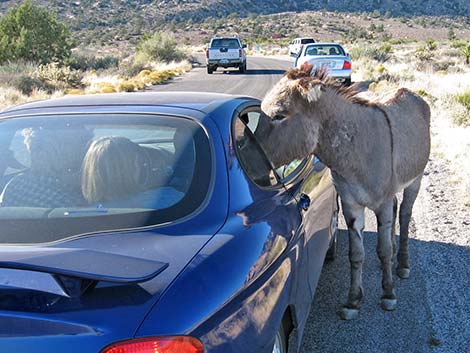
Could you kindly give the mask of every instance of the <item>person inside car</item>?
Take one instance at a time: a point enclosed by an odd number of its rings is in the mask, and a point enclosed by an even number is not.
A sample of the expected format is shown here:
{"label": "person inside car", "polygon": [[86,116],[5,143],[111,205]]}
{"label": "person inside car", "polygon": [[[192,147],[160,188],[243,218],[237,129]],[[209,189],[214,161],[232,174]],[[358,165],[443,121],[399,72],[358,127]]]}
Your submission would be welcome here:
{"label": "person inside car", "polygon": [[127,138],[110,136],[111,137],[102,137],[92,141],[84,158],[82,170],[82,192],[84,197],[89,204],[96,204],[97,207],[138,208],[163,209],[172,206],[182,199],[185,194],[169,186],[161,186],[149,189],[154,177],[151,171],[151,166],[156,161],[151,161],[145,149]]}

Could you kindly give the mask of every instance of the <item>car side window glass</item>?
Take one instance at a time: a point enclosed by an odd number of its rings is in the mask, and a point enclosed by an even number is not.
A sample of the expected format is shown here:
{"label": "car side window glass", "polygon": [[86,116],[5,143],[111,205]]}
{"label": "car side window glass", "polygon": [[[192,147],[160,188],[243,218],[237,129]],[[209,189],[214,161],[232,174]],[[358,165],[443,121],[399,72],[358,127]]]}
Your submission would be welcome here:
{"label": "car side window glass", "polygon": [[273,170],[272,165],[262,148],[256,139],[261,113],[257,111],[252,111],[241,114],[236,120],[235,125],[235,137],[238,156],[245,171],[254,182],[261,186],[272,186],[292,177],[302,169],[308,158],[300,160],[294,160],[289,163],[279,167]]}
{"label": "car side window glass", "polygon": [[244,171],[250,179],[258,185],[265,187],[274,186],[278,184],[277,178],[264,152],[259,144],[256,140],[255,135],[259,120],[259,113],[255,112],[244,113],[236,118],[234,126],[234,136],[236,152],[241,166]]}

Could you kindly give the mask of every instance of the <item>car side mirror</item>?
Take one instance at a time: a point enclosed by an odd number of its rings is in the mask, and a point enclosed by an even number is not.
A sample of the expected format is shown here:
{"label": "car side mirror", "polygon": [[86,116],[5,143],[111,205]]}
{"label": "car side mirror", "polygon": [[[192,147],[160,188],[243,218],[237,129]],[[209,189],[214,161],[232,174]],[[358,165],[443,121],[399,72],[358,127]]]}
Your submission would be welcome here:
{"label": "car side mirror", "polygon": [[242,48],[247,48],[247,46],[248,45],[244,44],[243,43]]}

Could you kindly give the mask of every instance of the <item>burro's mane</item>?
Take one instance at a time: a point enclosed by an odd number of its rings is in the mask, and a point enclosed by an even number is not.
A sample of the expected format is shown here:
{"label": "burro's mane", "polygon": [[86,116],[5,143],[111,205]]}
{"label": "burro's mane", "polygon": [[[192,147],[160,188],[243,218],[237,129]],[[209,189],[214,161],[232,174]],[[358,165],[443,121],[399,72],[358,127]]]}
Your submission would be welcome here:
{"label": "burro's mane", "polygon": [[354,86],[345,86],[339,83],[328,73],[328,69],[324,67],[314,70],[312,75],[312,65],[304,65],[299,69],[295,68],[290,70],[285,73],[286,77],[291,80],[299,80],[299,86],[308,87],[310,83],[320,83],[326,88],[328,88],[340,96],[341,96],[352,103],[367,106],[377,106],[376,102],[365,99],[358,96],[359,93]]}

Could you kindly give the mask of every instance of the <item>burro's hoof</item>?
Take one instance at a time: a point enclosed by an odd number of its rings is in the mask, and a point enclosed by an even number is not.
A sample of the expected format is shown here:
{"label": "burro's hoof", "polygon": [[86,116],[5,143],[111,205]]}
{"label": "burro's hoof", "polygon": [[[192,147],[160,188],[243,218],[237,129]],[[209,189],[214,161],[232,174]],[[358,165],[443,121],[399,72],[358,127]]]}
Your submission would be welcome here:
{"label": "burro's hoof", "polygon": [[359,315],[359,309],[348,308],[346,307],[342,307],[338,313],[339,315],[342,320],[352,320],[356,319]]}
{"label": "burro's hoof", "polygon": [[397,275],[402,279],[408,279],[410,275],[410,269],[408,268],[398,268],[397,271]]}
{"label": "burro's hoof", "polygon": [[393,299],[383,298],[381,300],[381,306],[383,310],[388,311],[394,311],[397,305],[397,299]]}

